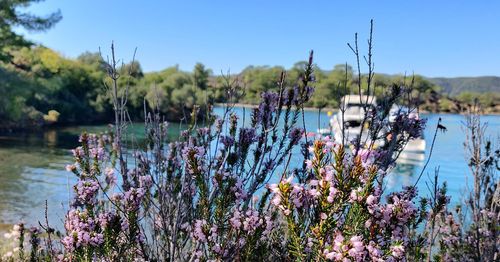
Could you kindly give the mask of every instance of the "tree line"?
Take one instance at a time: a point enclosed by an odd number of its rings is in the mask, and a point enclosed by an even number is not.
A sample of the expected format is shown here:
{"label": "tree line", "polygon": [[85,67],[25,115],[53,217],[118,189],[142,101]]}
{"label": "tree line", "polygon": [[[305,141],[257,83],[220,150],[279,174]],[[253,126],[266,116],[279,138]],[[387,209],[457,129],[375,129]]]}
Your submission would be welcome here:
{"label": "tree line", "polygon": [[[113,118],[113,110],[106,84],[110,80],[106,75],[107,63],[99,53],[85,52],[75,59],[65,58],[55,51],[40,45],[36,45],[12,29],[16,27],[21,27],[29,31],[44,31],[51,28],[63,18],[59,10],[44,16],[38,16],[21,11],[35,0],[14,0],[0,2],[0,129],[36,127],[53,124],[74,124],[107,123]],[[231,98],[232,102],[251,104],[257,104],[263,91],[277,90],[278,86],[277,82],[282,72],[286,71],[289,82],[284,84],[291,86],[299,76],[299,72],[307,62],[299,62],[287,71],[284,67],[250,66],[235,75],[215,76],[212,71],[200,63],[196,64],[191,72],[181,71],[177,65],[158,72],[145,73],[137,60],[121,66],[118,83],[121,88],[129,87],[127,108],[129,115],[136,117],[130,121],[142,120],[144,108],[149,109],[155,108],[171,121],[186,121],[196,104],[201,108],[200,115],[214,102],[228,102],[228,96],[224,92],[224,86],[228,84],[238,85],[243,94]],[[494,92],[480,93],[466,91],[454,96],[444,95],[441,87],[422,76],[408,76],[375,74],[370,88],[377,97],[387,95],[378,91],[394,84],[411,84],[423,109],[428,111],[461,112],[466,104],[472,104],[477,98],[484,108],[493,112],[499,112],[500,95]],[[315,66],[315,84],[316,92],[306,106],[321,108],[337,108],[341,96],[353,93],[359,93],[357,82],[363,82],[362,89],[366,90],[366,75],[358,76],[350,65],[340,64],[327,71]]]}
{"label": "tree line", "polygon": [[[83,124],[108,122],[114,115],[109,93],[106,87],[106,62],[99,53],[85,52],[75,59],[70,59],[62,56],[55,51],[42,46],[11,48],[8,62],[0,62],[0,126],[7,128],[19,128],[41,126],[49,124]],[[182,121],[188,118],[195,105],[204,107],[215,102],[226,102],[227,98],[222,90],[228,79],[240,87],[244,94],[233,101],[248,104],[256,104],[260,99],[260,95],[263,91],[276,90],[278,78],[283,71],[287,72],[287,79],[297,79],[304,62],[298,62],[290,70],[283,67],[249,66],[238,74],[227,76],[215,76],[212,71],[200,63],[196,64],[191,72],[183,71],[176,65],[157,72],[145,73],[137,60],[121,66],[118,84],[122,87],[129,86],[129,97],[128,110],[134,121],[143,120],[144,106],[148,109],[157,108],[169,121]],[[385,90],[394,83],[405,82],[413,87],[424,110],[435,112],[460,112],[465,105],[478,99],[485,108],[495,109],[498,93],[477,93],[466,91],[454,97],[447,96],[441,93],[441,88],[421,75],[411,76],[374,74],[372,86],[376,96],[384,96],[379,90]],[[306,106],[320,108],[337,108],[341,96],[358,92],[357,83],[359,78],[350,65],[337,65],[330,71],[315,67],[316,92]]]}

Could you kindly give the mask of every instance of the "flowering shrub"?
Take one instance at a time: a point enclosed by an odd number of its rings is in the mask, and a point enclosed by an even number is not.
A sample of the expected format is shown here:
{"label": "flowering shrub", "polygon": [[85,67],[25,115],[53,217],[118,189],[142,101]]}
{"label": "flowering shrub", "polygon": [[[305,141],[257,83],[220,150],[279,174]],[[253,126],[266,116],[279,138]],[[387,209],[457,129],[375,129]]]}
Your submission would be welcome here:
{"label": "flowering shrub", "polygon": [[[446,186],[439,186],[436,175],[430,197],[417,199],[417,187],[406,187],[398,192],[384,192],[384,177],[395,165],[397,158],[407,142],[420,136],[426,121],[415,117],[411,100],[407,100],[410,110],[398,112],[394,121],[388,121],[389,110],[395,102],[404,102],[411,92],[411,87],[396,84],[381,104],[365,113],[369,139],[358,137],[352,141],[336,141],[329,137],[308,138],[305,125],[300,126],[300,116],[304,122],[304,104],[308,102],[314,92],[313,52],[295,86],[285,87],[286,74],[282,73],[277,84],[277,92],[267,91],[261,94],[261,103],[252,111],[251,119],[239,119],[229,105],[220,116],[208,114],[203,125],[196,123],[196,116],[176,141],[169,142],[166,135],[168,126],[155,111],[149,114],[145,123],[146,139],[143,147],[125,146],[124,97],[119,97],[118,89],[113,95],[117,119],[113,130],[104,134],[81,134],[81,146],[72,151],[76,162],[65,167],[77,176],[72,203],[64,220],[64,233],[58,234],[48,224],[26,230],[23,224],[16,225],[11,233],[7,234],[15,248],[2,256],[4,260],[111,261],[268,261],[272,260],[297,261],[399,261],[432,259],[432,253],[439,260],[498,258],[498,177],[490,175],[481,182],[488,185],[486,195],[478,198],[489,205],[473,205],[474,219],[468,230],[447,210]],[[290,165],[291,155],[301,152],[303,164]],[[369,94],[373,74],[371,61],[367,81]],[[115,82],[117,77],[115,65],[111,64],[108,71]],[[226,91],[230,97],[239,92],[229,85]],[[470,164],[482,171],[483,162],[477,161]],[[492,163],[498,160],[498,151],[488,159]],[[375,140],[385,140],[380,148],[373,145]],[[276,184],[268,184],[272,177],[281,177]]]}
{"label": "flowering shrub", "polygon": [[397,261],[406,257],[406,252],[411,243],[409,236],[410,228],[420,214],[413,202],[416,195],[415,187],[409,187],[400,192],[387,195],[386,201],[382,201],[382,187],[376,183],[376,178],[382,174],[376,165],[379,153],[373,150],[362,150],[358,154],[346,151],[344,146],[326,137],[315,141],[309,149],[313,158],[306,160],[308,173],[312,174],[306,183],[294,183],[293,177],[283,180],[278,184],[269,185],[273,195],[272,203],[285,218],[290,239],[288,245],[291,257],[297,260],[319,260],[323,259],[343,261],[347,259],[354,261]]}

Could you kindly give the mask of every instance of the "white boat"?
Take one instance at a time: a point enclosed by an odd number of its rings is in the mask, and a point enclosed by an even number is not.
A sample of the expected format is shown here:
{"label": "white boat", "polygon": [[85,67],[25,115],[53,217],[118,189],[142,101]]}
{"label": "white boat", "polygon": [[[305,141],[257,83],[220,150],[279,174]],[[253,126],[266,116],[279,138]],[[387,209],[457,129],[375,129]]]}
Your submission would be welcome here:
{"label": "white boat", "polygon": [[[425,152],[426,147],[426,143],[424,137],[423,139],[423,136],[418,138],[410,140],[405,147],[404,150],[401,155],[403,155],[403,153],[421,153]],[[396,121],[396,119],[397,115],[403,112],[409,114],[408,117],[412,118],[416,118],[418,119],[420,117],[417,111],[414,110],[410,112],[409,113],[409,108],[396,105],[393,105],[389,113],[389,121],[392,122]]]}
{"label": "white boat", "polygon": [[[360,136],[360,139],[368,144],[373,142],[374,146],[379,146],[383,145],[383,141],[370,141],[368,134],[370,122],[364,120],[366,112],[373,109],[376,105],[376,97],[372,96],[346,95],[341,100],[341,105],[344,109],[344,112],[340,111],[330,119],[330,124],[333,135],[336,141],[342,141],[342,143],[347,144]],[[363,124],[365,128],[361,128]]]}
{"label": "white boat", "polygon": [[406,146],[405,148],[400,154],[396,162],[400,164],[404,164],[419,165],[425,160],[425,153],[423,152],[410,152],[406,151]]}
{"label": "white boat", "polygon": [[[371,144],[376,147],[383,146],[385,142],[382,138],[376,141],[370,141],[368,134],[369,126],[371,123],[367,120],[363,122],[366,112],[375,108],[377,100],[375,96],[357,95],[347,95],[342,98],[341,103],[344,107],[344,113],[339,112],[330,118],[330,129],[321,129],[317,132],[324,135],[330,134],[333,135],[336,141],[341,141],[346,144],[359,137],[367,144]],[[411,162],[422,162],[425,158],[424,151],[425,153],[426,143],[422,137],[409,141],[399,156],[398,161]],[[396,117],[399,113],[408,111],[408,108],[396,105],[394,105],[389,112],[389,121],[392,122],[396,121]],[[409,112],[411,117],[419,117],[418,112]],[[361,128],[364,123],[365,127]],[[342,137],[343,132],[344,130],[344,137]]]}

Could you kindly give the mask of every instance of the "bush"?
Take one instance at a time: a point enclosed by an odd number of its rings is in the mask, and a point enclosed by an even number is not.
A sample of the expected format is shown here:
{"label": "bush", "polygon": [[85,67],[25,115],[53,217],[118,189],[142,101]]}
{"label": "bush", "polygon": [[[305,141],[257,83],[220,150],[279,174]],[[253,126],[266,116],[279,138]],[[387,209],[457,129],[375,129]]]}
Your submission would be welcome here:
{"label": "bush", "polygon": [[[293,260],[380,261],[431,260],[433,252],[437,261],[458,258],[478,260],[498,257],[498,232],[495,220],[499,215],[498,205],[483,212],[484,205],[473,205],[475,216],[490,220],[473,220],[470,231],[461,231],[464,227],[451,222],[447,207],[446,185],[439,186],[436,174],[430,197],[417,199],[417,189],[409,186],[398,192],[384,192],[384,176],[394,167],[399,154],[407,142],[420,136],[426,121],[415,117],[413,99],[404,100],[414,91],[408,86],[394,84],[385,101],[365,114],[365,120],[370,122],[367,132],[372,140],[334,141],[328,137],[311,139],[299,120],[314,91],[313,52],[293,87],[286,87],[286,75],[282,72],[275,91],[262,92],[260,105],[252,111],[251,119],[242,124],[229,105],[220,117],[208,113],[202,127],[193,120],[177,141],[167,142],[166,125],[157,111],[150,112],[145,125],[147,140],[145,148],[124,148],[122,135],[126,127],[123,116],[127,105],[116,107],[118,117],[112,130],[103,134],[81,134],[81,145],[72,151],[76,162],[65,167],[78,177],[71,206],[64,220],[65,232],[59,237],[48,224],[26,230],[25,225],[18,225],[8,235],[18,247],[17,251],[5,254],[4,259],[35,260],[87,261],[143,260],[148,261],[289,261]],[[409,110],[398,112],[393,123],[388,120],[388,112],[395,101],[406,102]],[[474,158],[471,162],[475,178],[483,182],[483,158]],[[291,155],[299,150],[303,159],[293,169],[290,165]],[[464,236],[480,249],[465,249],[460,244]],[[498,194],[497,190],[477,199],[491,202]],[[388,141],[376,149],[372,142],[382,137]],[[498,184],[498,177],[489,175],[488,185]],[[496,163],[499,152],[495,153],[484,158]],[[229,85],[225,93],[230,96],[239,92]],[[279,183],[269,184],[269,179],[280,176]],[[112,76],[116,65],[110,65],[109,70]],[[442,127],[439,121],[434,138]],[[368,75],[373,76],[371,64]]]}

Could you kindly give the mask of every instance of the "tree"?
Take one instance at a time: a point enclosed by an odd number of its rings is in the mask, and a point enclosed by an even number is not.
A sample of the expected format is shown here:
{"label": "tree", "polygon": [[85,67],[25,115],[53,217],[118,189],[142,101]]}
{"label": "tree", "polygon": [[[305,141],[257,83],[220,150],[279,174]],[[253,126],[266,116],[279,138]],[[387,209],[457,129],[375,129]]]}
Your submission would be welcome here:
{"label": "tree", "polygon": [[194,82],[195,86],[203,90],[206,90],[208,86],[208,79],[211,74],[211,70],[210,69],[206,69],[204,65],[201,63],[197,63],[194,68],[193,72]]}
{"label": "tree", "polygon": [[259,100],[259,98],[262,92],[276,90],[278,86],[277,82],[282,71],[286,70],[282,67],[274,66],[276,67],[260,66],[250,66],[241,71],[241,78],[245,86],[246,94],[243,102],[254,103]]}
{"label": "tree", "polygon": [[10,61],[11,57],[7,49],[10,47],[17,47],[30,46],[32,43],[21,35],[20,35],[13,31],[13,27],[21,27],[29,31],[44,31],[51,28],[62,19],[61,12],[58,10],[45,16],[38,16],[27,12],[23,12],[19,10],[29,7],[33,3],[39,2],[44,0],[2,0],[0,3],[0,61]]}

